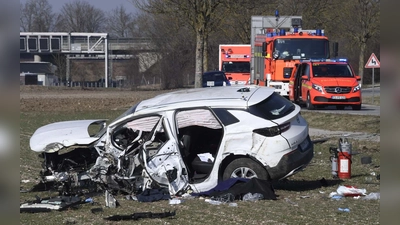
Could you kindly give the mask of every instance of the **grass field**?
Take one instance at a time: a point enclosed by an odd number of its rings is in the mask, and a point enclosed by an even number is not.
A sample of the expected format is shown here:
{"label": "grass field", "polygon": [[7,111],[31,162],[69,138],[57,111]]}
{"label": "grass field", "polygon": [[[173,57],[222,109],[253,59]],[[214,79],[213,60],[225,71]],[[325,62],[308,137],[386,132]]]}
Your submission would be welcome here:
{"label": "grass field", "polygon": [[375,97],[369,96],[371,97],[363,97],[362,99],[362,103],[364,104],[375,105],[380,106],[380,96],[373,96]]}
{"label": "grass field", "polygon": [[[373,174],[380,174],[380,143],[363,140],[350,139],[354,150],[357,154],[352,156],[352,178],[343,180],[333,179],[331,175],[331,167],[329,147],[338,145],[338,138],[333,138],[321,144],[315,144],[315,155],[310,165],[304,170],[286,180],[273,183],[278,200],[266,200],[255,202],[249,202],[237,201],[237,207],[231,207],[227,204],[217,205],[212,205],[199,198],[187,200],[178,205],[169,205],[169,201],[160,201],[148,203],[143,203],[125,199],[125,196],[116,196],[121,206],[116,208],[105,208],[103,192],[93,196],[94,204],[84,204],[75,209],[69,209],[65,211],[33,214],[24,213],[20,214],[20,224],[129,224],[133,223],[144,224],[271,224],[379,224],[380,200],[365,200],[348,197],[339,200],[329,199],[329,194],[337,189],[339,185],[350,185],[366,189],[367,193],[380,192],[380,183]],[[37,181],[41,167],[38,155],[29,149],[29,138],[38,127],[57,121],[67,120],[100,118],[113,119],[124,111],[124,107],[118,108],[103,97],[80,100],[47,96],[45,101],[39,107],[37,98],[29,98],[21,99],[20,127],[20,169],[21,189],[30,189]],[[316,112],[301,112],[312,127],[316,128],[374,133],[380,134],[380,118],[372,116],[343,115],[339,117],[333,114],[324,114]],[[131,214],[137,212],[160,212],[176,210],[176,216],[172,218],[154,219],[144,219],[137,221],[127,221],[111,222],[105,221],[103,217],[118,214]],[[20,203],[30,200],[34,200],[36,195],[44,198],[57,195],[57,193],[45,192],[29,192],[20,194]],[[94,102],[92,107],[75,108],[76,102]],[[363,156],[372,156],[372,163],[363,165],[359,159]],[[103,207],[103,212],[96,214],[91,213],[91,208]],[[351,212],[340,212],[337,208],[348,208]],[[96,108],[99,102],[103,102],[105,106]],[[134,100],[128,101],[138,101],[141,97],[136,96]],[[121,100],[121,104],[128,104]]]}

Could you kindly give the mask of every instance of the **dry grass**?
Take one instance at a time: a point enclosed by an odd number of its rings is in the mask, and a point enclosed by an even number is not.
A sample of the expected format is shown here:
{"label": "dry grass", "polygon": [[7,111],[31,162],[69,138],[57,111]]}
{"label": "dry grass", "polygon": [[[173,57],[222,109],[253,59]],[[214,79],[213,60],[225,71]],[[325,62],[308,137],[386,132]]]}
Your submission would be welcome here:
{"label": "dry grass", "polygon": [[365,104],[380,106],[380,97],[379,95],[377,96],[371,97],[373,96],[366,97],[362,97],[362,103]]}

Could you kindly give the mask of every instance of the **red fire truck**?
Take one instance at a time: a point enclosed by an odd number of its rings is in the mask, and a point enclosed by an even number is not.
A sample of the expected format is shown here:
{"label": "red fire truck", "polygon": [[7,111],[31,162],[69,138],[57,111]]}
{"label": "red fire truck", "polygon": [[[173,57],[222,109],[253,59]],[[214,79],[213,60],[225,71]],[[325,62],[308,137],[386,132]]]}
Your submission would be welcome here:
{"label": "red fire truck", "polygon": [[219,70],[224,71],[226,75],[230,81],[231,85],[244,85],[249,81],[250,77],[250,73],[251,45],[249,44],[220,44],[219,47]]}
{"label": "red fire truck", "polygon": [[[271,17],[252,17],[252,40],[251,79],[251,83],[266,86],[274,87],[279,94],[288,98],[289,92],[289,81],[294,65],[302,60],[315,58],[322,59],[326,59],[330,58],[330,51],[328,38],[324,35],[324,31],[319,29],[315,30],[305,30],[301,29],[301,17],[286,17],[284,21],[276,11],[276,20],[277,24],[273,26],[271,23]],[[337,55],[337,44],[334,44],[335,56]]]}

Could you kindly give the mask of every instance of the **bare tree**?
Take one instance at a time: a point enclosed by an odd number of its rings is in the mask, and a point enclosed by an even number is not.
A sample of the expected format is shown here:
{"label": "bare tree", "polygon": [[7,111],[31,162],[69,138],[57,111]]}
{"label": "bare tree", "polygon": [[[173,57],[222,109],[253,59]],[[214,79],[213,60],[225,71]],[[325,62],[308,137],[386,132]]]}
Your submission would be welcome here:
{"label": "bare tree", "polygon": [[147,71],[142,74],[144,79],[153,81],[161,81],[161,89],[177,88],[181,87],[190,82],[188,76],[190,70],[193,75],[195,59],[194,56],[195,37],[191,29],[188,24],[178,20],[175,16],[167,14],[158,14],[156,15],[143,15],[137,18],[137,25],[142,34],[152,39],[152,43],[147,47],[151,52],[137,54],[139,57],[139,63],[141,64],[141,68],[146,67]]}
{"label": "bare tree", "polygon": [[66,76],[66,59],[65,55],[59,53],[55,53],[54,55],[53,53],[53,58],[54,64],[55,64],[57,68],[56,71],[56,75],[60,81],[63,80],[65,80]]}
{"label": "bare tree", "polygon": [[[228,16],[224,15],[226,19],[222,20],[223,24],[220,30],[222,31],[224,38],[229,40],[229,43],[235,43],[250,44],[251,32],[251,16],[257,15],[270,16],[274,15],[274,11],[277,7],[277,0],[243,0],[239,1],[233,1],[226,5],[229,11]],[[228,43],[225,39],[224,43]]]}
{"label": "bare tree", "polygon": [[69,3],[65,3],[62,8],[59,16],[57,19],[57,25],[58,29],[71,32],[102,32],[104,27],[105,19],[105,15],[103,11],[91,5],[87,2],[79,0],[74,1]]}
{"label": "bare tree", "polygon": [[151,1],[131,0],[134,5],[141,10],[153,14],[166,14],[173,15],[177,18],[187,23],[192,29],[196,35],[196,47],[195,56],[196,60],[195,71],[195,87],[202,87],[202,74],[207,66],[207,51],[205,51],[207,44],[209,34],[211,29],[216,29],[216,27],[211,27],[212,22],[218,24],[217,22],[219,14],[216,13],[219,7],[228,1],[226,0],[215,0],[211,1],[193,0],[157,0]]}
{"label": "bare tree", "polygon": [[344,26],[344,31],[351,31],[349,32],[342,32],[353,44],[359,48],[359,52],[358,73],[363,81],[363,74],[365,63],[366,51],[368,42],[375,36],[380,35],[380,0],[352,0],[350,1],[342,1],[343,5],[341,8],[342,16],[338,18],[338,22]]}
{"label": "bare tree", "polygon": [[130,29],[132,25],[133,22],[134,24],[134,18],[132,14],[127,12],[125,8],[121,5],[113,9],[108,13],[106,23],[106,30],[111,36],[122,37],[127,37],[132,36],[130,33]]}
{"label": "bare tree", "polygon": [[53,28],[53,23],[55,15],[52,11],[52,6],[48,2],[48,0],[29,0],[24,4],[20,4],[20,30],[24,32],[50,32]]}

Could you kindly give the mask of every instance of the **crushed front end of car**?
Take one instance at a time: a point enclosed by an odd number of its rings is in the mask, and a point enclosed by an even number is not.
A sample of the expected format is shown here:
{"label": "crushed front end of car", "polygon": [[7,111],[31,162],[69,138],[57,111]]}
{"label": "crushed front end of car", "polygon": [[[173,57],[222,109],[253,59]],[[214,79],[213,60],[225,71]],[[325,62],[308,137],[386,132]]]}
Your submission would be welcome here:
{"label": "crushed front end of car", "polygon": [[[95,142],[102,136],[98,134],[105,128],[105,120],[77,120],[75,121],[68,121],[52,123],[41,127],[36,130],[30,139],[30,148],[34,151],[38,153],[42,161],[42,169],[40,172],[41,181],[37,188],[50,189],[55,189],[62,193],[67,193],[76,192],[83,187],[93,189],[95,185],[86,173],[96,161],[98,154],[94,146]],[[94,129],[93,135],[90,134],[89,129]]]}

